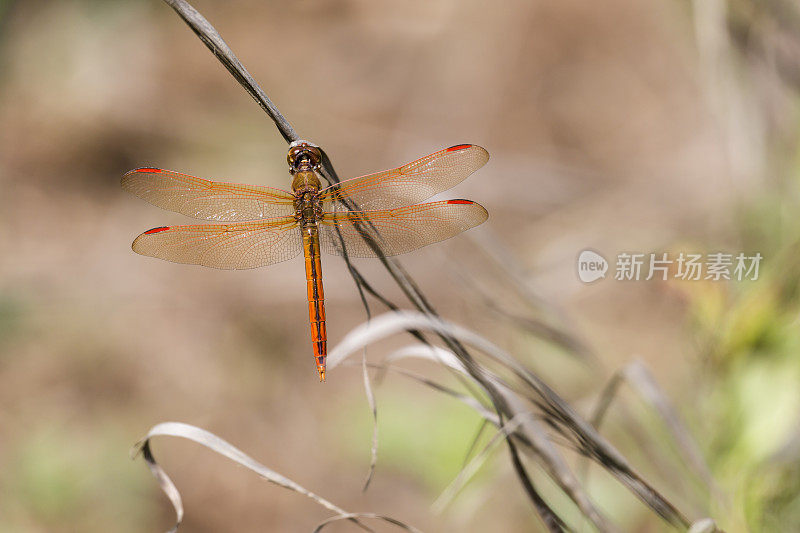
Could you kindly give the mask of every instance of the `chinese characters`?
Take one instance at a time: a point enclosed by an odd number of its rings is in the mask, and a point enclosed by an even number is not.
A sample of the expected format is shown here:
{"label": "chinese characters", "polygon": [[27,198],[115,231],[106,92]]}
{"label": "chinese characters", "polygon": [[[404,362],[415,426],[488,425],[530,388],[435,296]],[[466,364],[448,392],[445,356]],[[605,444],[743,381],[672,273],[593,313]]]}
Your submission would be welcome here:
{"label": "chinese characters", "polygon": [[632,281],[657,279],[665,280],[669,278],[685,280],[709,280],[713,281],[730,280],[742,281],[747,280],[754,281],[758,279],[762,256],[758,252],[752,255],[717,252],[704,255],[680,252],[677,256],[666,253],[623,253],[618,254],[614,279]]}

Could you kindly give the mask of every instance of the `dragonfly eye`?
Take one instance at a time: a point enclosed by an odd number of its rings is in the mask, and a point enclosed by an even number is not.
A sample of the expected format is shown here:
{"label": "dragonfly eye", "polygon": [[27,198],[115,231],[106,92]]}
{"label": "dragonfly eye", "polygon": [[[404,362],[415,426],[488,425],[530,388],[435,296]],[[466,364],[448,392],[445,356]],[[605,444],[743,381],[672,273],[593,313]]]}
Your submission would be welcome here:
{"label": "dragonfly eye", "polygon": [[315,170],[320,166],[321,154],[319,148],[315,145],[306,141],[296,141],[291,145],[286,158],[290,168],[290,172],[294,173],[300,170]]}

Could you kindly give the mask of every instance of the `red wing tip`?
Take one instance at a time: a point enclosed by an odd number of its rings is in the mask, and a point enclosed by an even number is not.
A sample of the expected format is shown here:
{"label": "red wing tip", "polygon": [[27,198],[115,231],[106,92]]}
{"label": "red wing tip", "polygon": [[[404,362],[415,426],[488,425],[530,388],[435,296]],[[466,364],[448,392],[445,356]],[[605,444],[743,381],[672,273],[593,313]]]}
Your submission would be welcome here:
{"label": "red wing tip", "polygon": [[470,147],[474,145],[470,144],[458,144],[460,145],[455,145],[450,147],[445,150],[448,152],[462,150]]}
{"label": "red wing tip", "polygon": [[159,227],[148,230],[143,233],[146,235],[157,233],[168,230],[170,228],[165,226],[166,227]]}
{"label": "red wing tip", "polygon": [[148,173],[161,173],[162,169],[150,167],[142,167],[144,168],[139,168],[134,170],[133,172]]}
{"label": "red wing tip", "polygon": [[468,205],[475,204],[475,202],[469,200],[461,199],[455,199],[451,200],[448,200],[447,203],[450,204],[464,204]]}

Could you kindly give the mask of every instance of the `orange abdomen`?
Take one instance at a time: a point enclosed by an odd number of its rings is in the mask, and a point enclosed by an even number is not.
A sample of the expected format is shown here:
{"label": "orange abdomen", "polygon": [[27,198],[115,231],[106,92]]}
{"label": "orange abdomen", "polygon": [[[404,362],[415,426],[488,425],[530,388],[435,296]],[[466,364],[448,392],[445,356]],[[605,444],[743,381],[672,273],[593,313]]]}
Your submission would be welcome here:
{"label": "orange abdomen", "polygon": [[304,248],[309,314],[313,351],[316,366],[321,381],[325,381],[326,359],[327,351],[326,344],[327,340],[324,305],[324,299],[318,230],[316,224],[310,223],[304,226],[302,230]]}

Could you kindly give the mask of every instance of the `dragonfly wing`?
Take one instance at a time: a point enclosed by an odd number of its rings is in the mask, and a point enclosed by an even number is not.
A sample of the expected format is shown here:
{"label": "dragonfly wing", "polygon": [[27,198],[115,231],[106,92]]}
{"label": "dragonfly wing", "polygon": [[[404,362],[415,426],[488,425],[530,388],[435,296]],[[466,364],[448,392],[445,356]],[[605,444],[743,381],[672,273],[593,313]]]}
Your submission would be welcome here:
{"label": "dragonfly wing", "polygon": [[134,240],[132,248],[137,253],[178,263],[196,264],[221,269],[249,269],[281,262],[293,258],[302,252],[302,238],[294,219],[286,217],[234,224],[174,226],[154,228],[143,233]]}
{"label": "dragonfly wing", "polygon": [[398,168],[347,180],[327,188],[320,192],[320,198],[325,202],[333,202],[330,210],[345,211],[349,209],[341,202],[341,198],[350,199],[360,210],[374,210],[391,209],[421,202],[440,192],[450,189],[488,162],[489,154],[485,149],[477,145],[463,144],[441,150]]}
{"label": "dragonfly wing", "polygon": [[294,196],[287,191],[266,187],[217,182],[172,171],[154,168],[139,168],[126,173],[120,182],[123,189],[161,208],[177,212],[194,218],[224,222],[229,222],[252,220],[290,215],[294,213]]}
{"label": "dragonfly wing", "polygon": [[343,255],[343,250],[351,257],[374,257],[379,256],[362,236],[359,227],[371,226],[377,231],[380,248],[387,257],[409,252],[430,244],[447,239],[484,222],[488,217],[488,213],[480,204],[467,200],[449,200],[409,206],[390,210],[338,212],[324,213],[320,224],[321,246],[326,252],[337,255]]}

